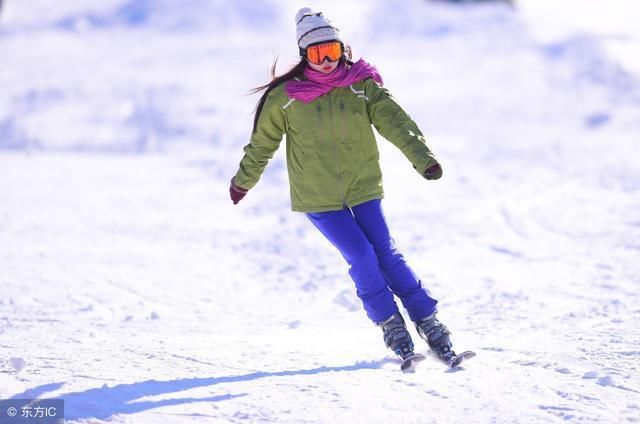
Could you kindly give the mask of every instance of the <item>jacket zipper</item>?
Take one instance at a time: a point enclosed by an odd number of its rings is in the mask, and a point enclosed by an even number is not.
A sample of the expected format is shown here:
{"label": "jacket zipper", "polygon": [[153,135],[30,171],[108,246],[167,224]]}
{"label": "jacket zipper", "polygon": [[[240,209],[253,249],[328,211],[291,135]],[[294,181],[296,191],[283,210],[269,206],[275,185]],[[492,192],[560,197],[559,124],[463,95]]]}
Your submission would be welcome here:
{"label": "jacket zipper", "polygon": [[[335,134],[334,139],[334,152],[336,168],[336,176],[338,180],[338,185],[341,202],[343,206],[347,206],[345,198],[343,179],[340,170],[338,146],[337,133],[332,131],[328,132],[327,126],[322,116],[322,108],[319,102],[316,107],[318,113],[319,123],[322,129],[322,135],[327,140],[320,140],[328,142],[332,132]],[[344,134],[344,103],[341,98],[339,102],[340,108],[340,112],[341,118],[340,122],[343,134]],[[328,107],[328,114],[331,119],[332,115],[331,99],[327,95]],[[332,119],[327,121],[333,121]]]}
{"label": "jacket zipper", "polygon": [[[323,128],[322,110],[321,105],[319,102],[317,102],[316,107],[316,109],[318,113],[318,121],[321,129],[322,128]],[[319,140],[322,141],[324,140]]]}
{"label": "jacket zipper", "polygon": [[[340,119],[340,130],[343,144],[346,140],[345,133],[345,107],[344,102],[342,98],[339,99]],[[340,191],[343,205],[346,206],[346,200],[344,190],[344,183],[342,174],[339,171],[338,176]],[[336,154],[337,168],[338,166],[338,140],[336,136]]]}

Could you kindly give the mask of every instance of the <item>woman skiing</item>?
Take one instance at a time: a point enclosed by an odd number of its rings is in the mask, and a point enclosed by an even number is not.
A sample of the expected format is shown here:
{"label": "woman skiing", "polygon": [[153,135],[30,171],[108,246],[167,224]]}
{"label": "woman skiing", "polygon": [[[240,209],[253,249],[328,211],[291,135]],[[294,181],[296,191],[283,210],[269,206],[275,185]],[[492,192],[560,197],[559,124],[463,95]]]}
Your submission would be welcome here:
{"label": "woman skiing", "polygon": [[350,266],[349,272],[368,316],[382,331],[385,344],[411,366],[409,359],[424,357],[414,354],[414,345],[393,296],[399,298],[420,335],[439,359],[452,366],[458,365],[447,328],[436,319],[436,300],[432,298],[398,251],[390,235],[381,206],[383,194],[379,154],[372,127],[401,150],[421,176],[429,180],[439,179],[442,175],[441,166],[426,144],[421,131],[382,85],[383,81],[377,70],[362,59],[353,63],[337,27],[321,13],[305,7],[295,15],[297,38],[301,61],[284,75],[276,77],[274,65],[272,82],[254,91],[265,91],[257,106],[250,143],[244,147],[244,154],[230,187],[231,200],[236,204],[256,185],[265,167],[286,133],[286,152],[292,210],[304,213],[318,230],[338,249]]}

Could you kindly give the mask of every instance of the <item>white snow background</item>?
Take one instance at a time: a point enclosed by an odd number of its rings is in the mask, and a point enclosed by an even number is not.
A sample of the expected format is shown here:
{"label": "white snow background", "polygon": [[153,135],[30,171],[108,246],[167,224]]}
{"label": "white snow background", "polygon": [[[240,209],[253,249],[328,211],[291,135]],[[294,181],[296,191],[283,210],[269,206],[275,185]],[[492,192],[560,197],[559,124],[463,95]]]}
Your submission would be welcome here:
{"label": "white snow background", "polygon": [[[640,422],[640,56],[639,3],[634,0],[521,0],[514,9],[503,4],[453,5],[416,0],[316,1],[312,4],[339,23],[355,54],[378,66],[388,88],[422,128],[444,167],[444,177],[437,182],[422,180],[394,146],[380,138],[386,197],[383,203],[393,235],[409,262],[440,302],[440,317],[452,331],[456,350],[475,350],[479,356],[453,373],[430,359],[413,374],[404,375],[363,311],[341,256],[303,216],[290,211],[283,146],[269,165],[261,181],[237,207],[228,199],[228,185],[248,140],[257,96],[246,96],[249,89],[268,81],[268,68],[277,54],[281,73],[296,61],[294,13],[305,4],[299,1],[145,0],[6,0],[0,18],[0,399],[63,397],[68,423],[216,423],[237,422],[335,423]],[[422,352],[427,346],[412,332]]]}

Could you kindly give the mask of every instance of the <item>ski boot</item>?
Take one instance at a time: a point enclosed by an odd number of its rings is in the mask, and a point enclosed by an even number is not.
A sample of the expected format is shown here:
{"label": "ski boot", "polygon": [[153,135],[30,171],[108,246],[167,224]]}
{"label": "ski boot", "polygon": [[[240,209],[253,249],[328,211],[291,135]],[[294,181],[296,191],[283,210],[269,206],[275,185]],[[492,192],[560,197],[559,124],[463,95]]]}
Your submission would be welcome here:
{"label": "ski boot", "polygon": [[382,328],[384,341],[387,347],[402,359],[401,371],[406,372],[412,372],[419,361],[425,359],[424,355],[414,353],[414,345],[412,341],[411,336],[407,329],[403,318],[400,313],[394,313],[391,317],[377,325]]}
{"label": "ski boot", "polygon": [[468,351],[458,355],[452,350],[452,343],[449,337],[450,332],[436,317],[436,311],[433,314],[416,322],[416,328],[421,338],[425,340],[436,357],[451,368],[457,367],[462,361],[473,357],[476,353]]}

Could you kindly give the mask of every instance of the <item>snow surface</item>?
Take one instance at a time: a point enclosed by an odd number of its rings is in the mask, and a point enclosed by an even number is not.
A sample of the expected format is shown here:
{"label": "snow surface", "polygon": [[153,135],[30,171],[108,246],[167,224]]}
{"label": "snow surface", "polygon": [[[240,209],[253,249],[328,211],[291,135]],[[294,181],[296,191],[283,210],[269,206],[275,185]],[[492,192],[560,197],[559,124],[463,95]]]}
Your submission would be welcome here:
{"label": "snow surface", "polygon": [[280,71],[296,61],[294,15],[301,1],[143,0],[59,0],[7,0],[0,23],[0,398],[64,398],[68,423],[289,422],[294,423],[565,422],[640,422],[640,95],[638,1],[522,0],[516,8],[495,4],[453,6],[416,0],[320,1],[312,3],[340,23],[356,54],[377,65],[390,89],[419,124],[444,165],[445,177],[437,182],[422,181],[392,144],[380,139],[386,194],[383,204],[397,243],[440,303],[440,317],[451,329],[456,350],[474,349],[479,356],[454,373],[434,361],[425,361],[414,375],[404,375],[361,308],[342,259],[301,214],[290,212],[283,149],[278,152],[258,185],[237,207],[230,204],[227,189],[249,136],[255,97],[245,96],[250,88],[266,81],[273,55],[280,55]]}

